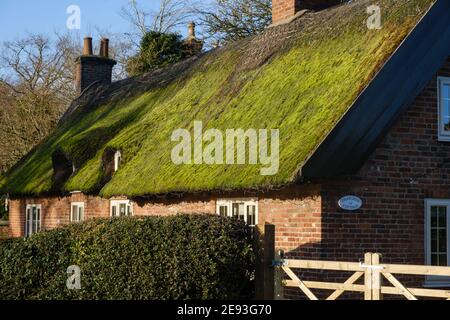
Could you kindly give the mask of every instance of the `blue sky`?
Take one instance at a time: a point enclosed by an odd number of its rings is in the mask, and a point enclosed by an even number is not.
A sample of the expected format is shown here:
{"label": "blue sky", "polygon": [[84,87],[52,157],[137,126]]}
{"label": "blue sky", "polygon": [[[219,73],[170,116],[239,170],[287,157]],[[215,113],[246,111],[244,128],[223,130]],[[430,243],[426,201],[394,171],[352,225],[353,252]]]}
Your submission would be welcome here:
{"label": "blue sky", "polygon": [[[119,12],[122,7],[128,3],[128,0],[18,0],[0,0],[0,42],[16,39],[25,36],[27,32],[40,33],[51,35],[55,30],[61,33],[67,32],[66,22],[69,16],[66,12],[67,8],[71,5],[76,5],[80,7],[81,11],[81,29],[79,32],[82,36],[87,35],[97,27],[108,30],[114,33],[124,33],[130,31],[130,26],[128,22],[120,16]],[[138,3],[147,10],[156,9],[159,4],[159,0],[142,0]]]}

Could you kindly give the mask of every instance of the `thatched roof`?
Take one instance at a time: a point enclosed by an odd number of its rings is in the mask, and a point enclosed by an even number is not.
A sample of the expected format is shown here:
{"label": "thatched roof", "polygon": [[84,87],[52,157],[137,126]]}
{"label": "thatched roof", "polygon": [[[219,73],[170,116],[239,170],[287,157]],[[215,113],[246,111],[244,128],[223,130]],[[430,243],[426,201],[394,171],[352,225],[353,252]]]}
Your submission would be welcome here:
{"label": "thatched roof", "polygon": [[[0,189],[17,195],[77,191],[99,194],[106,197],[117,195],[136,196],[195,191],[268,188],[295,182],[303,164],[346,112],[379,70],[434,2],[430,0],[379,0],[378,4],[382,10],[382,27],[379,31],[367,28],[367,8],[372,2],[361,0],[319,12],[307,12],[289,24],[270,28],[260,35],[237,42],[168,68],[139,77],[118,82],[109,87],[94,86],[74,103],[57,128],[44,142],[25,157],[0,180]],[[215,128],[223,130],[231,128],[280,129],[280,165],[278,175],[265,176],[260,174],[261,165],[174,165],[171,160],[171,151],[175,143],[171,141],[171,133],[178,128],[192,129],[194,121],[203,121],[204,129]],[[52,155],[59,149],[75,164],[76,170],[59,190],[54,190]],[[123,161],[120,170],[109,179],[105,180],[102,159],[107,149],[121,150]]]}

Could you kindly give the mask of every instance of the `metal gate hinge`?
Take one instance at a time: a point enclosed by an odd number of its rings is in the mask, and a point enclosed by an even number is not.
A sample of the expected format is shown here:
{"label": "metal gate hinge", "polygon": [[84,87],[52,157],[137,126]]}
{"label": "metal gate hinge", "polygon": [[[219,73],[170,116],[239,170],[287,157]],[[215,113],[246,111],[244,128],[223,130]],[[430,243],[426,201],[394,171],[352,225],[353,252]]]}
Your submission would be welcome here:
{"label": "metal gate hinge", "polygon": [[284,260],[273,260],[272,262],[272,266],[274,267],[278,267],[287,266],[288,264],[289,263]]}

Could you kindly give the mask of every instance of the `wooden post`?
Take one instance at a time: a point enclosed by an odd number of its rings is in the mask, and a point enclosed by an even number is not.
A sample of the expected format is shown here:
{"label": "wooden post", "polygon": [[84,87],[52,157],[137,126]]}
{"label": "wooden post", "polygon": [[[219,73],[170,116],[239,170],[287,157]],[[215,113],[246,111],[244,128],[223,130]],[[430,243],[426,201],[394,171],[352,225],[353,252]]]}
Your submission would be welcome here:
{"label": "wooden post", "polygon": [[381,254],[377,253],[373,253],[375,254],[372,254],[372,265],[376,268],[371,268],[372,270],[372,300],[380,300],[382,299],[381,294],[381,281],[382,279],[381,274],[381,270],[376,267],[379,267]]}
{"label": "wooden post", "polygon": [[258,300],[274,300],[274,284],[275,280],[274,273],[274,267],[271,265],[275,257],[275,225],[266,224],[265,225],[256,227],[253,233],[254,243],[254,247],[256,254],[255,286],[255,298]]}
{"label": "wooden post", "polygon": [[365,253],[364,265],[366,266],[365,271],[365,285],[364,300],[372,300],[372,269],[367,266],[372,266],[372,253]]}

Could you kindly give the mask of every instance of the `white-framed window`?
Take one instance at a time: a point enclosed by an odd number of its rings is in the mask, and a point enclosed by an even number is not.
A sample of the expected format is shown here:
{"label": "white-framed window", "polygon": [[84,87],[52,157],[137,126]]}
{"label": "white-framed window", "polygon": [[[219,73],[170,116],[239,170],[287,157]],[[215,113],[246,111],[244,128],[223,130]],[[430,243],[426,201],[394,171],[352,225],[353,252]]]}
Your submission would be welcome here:
{"label": "white-framed window", "polygon": [[438,77],[438,86],[437,84],[438,92],[438,98],[439,126],[438,139],[441,141],[450,141],[450,77]]}
{"label": "white-framed window", "polygon": [[113,217],[132,216],[133,214],[133,203],[129,200],[112,200],[110,201],[111,205],[111,216]]}
{"label": "white-framed window", "polygon": [[122,156],[120,151],[116,151],[114,155],[114,171],[117,172],[119,170],[122,159]]}
{"label": "white-framed window", "polygon": [[84,213],[85,209],[84,202],[72,202],[71,205],[71,222],[80,222],[84,221]]}
{"label": "white-framed window", "polygon": [[245,198],[241,198],[237,199],[218,199],[216,205],[216,211],[218,215],[222,216],[235,217],[244,221],[251,226],[256,226],[258,223],[258,203],[257,199]]}
{"label": "white-framed window", "polygon": [[26,206],[25,232],[25,236],[28,237],[35,233],[39,232],[41,229],[41,219],[42,209],[41,205],[31,204]]}
{"label": "white-framed window", "polygon": [[[426,199],[425,202],[425,248],[426,264],[436,266],[450,266],[450,239],[449,235],[450,225],[450,200]],[[431,276],[426,277],[426,286],[450,286],[450,277]]]}

